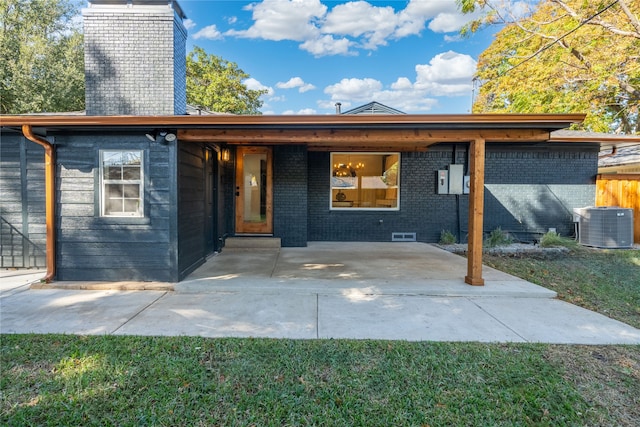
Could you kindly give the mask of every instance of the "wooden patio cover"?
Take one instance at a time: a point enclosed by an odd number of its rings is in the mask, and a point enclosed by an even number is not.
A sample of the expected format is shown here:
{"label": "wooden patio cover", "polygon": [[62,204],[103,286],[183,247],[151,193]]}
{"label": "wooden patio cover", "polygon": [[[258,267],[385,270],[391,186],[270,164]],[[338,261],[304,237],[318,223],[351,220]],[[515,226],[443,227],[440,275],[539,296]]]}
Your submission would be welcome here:
{"label": "wooden patio cover", "polygon": [[[566,128],[585,119],[585,114],[475,114],[471,115],[354,115],[276,116],[195,115],[185,116],[77,116],[62,115],[0,116],[0,126],[21,128],[25,137],[45,147],[45,167],[51,170],[45,175],[48,180],[54,181],[55,146],[43,137],[48,133],[57,131],[80,130],[102,131],[120,129],[139,129],[142,133],[155,129],[167,129],[177,132],[179,143],[201,143],[257,145],[306,144],[309,151],[398,151],[403,152],[426,151],[429,146],[440,143],[465,142],[470,143],[470,184],[468,262],[465,282],[471,285],[483,285],[482,270],[482,249],[483,231],[485,143],[517,143],[550,142],[552,131]],[[52,279],[55,269],[55,242],[54,215],[55,185],[51,181],[47,186],[47,240],[48,268],[53,268],[46,276]]]}

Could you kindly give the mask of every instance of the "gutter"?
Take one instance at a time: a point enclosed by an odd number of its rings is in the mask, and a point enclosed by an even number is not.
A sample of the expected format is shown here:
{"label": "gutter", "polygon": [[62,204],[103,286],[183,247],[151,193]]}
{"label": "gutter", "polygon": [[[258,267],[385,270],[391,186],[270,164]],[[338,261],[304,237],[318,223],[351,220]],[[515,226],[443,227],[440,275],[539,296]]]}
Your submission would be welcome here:
{"label": "gutter", "polygon": [[34,134],[31,125],[26,124],[22,126],[22,132],[25,137],[31,141],[43,147],[45,151],[45,202],[46,224],[46,253],[47,271],[46,276],[41,280],[48,284],[54,279],[56,271],[55,252],[56,254],[55,235],[55,153],[53,144],[45,139]]}

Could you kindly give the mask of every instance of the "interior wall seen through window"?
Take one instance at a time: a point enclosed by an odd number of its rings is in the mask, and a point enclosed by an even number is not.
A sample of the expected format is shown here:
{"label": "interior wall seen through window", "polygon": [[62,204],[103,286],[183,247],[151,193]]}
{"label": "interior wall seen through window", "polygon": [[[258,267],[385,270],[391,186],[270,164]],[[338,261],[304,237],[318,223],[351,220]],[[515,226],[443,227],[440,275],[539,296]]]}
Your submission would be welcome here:
{"label": "interior wall seen through window", "polygon": [[397,210],[399,206],[400,153],[355,153],[331,153],[331,209],[360,209]]}

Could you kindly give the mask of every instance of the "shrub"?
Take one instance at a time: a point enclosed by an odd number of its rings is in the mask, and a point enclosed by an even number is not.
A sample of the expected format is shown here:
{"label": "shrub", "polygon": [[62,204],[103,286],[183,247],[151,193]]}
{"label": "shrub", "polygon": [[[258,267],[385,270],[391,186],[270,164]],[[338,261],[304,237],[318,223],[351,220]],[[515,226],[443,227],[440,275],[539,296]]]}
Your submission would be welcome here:
{"label": "shrub", "polygon": [[490,232],[490,233],[484,242],[484,246],[490,248],[501,246],[505,246],[510,244],[513,242],[513,238],[506,232],[499,227],[494,230]]}
{"label": "shrub", "polygon": [[447,230],[442,230],[440,237],[439,243],[443,245],[448,245],[455,244],[457,239],[455,235],[454,234]]}
{"label": "shrub", "polygon": [[559,234],[555,232],[546,232],[541,238],[539,243],[541,247],[565,247],[571,249],[575,249],[578,247],[578,243],[574,239],[563,237]]}

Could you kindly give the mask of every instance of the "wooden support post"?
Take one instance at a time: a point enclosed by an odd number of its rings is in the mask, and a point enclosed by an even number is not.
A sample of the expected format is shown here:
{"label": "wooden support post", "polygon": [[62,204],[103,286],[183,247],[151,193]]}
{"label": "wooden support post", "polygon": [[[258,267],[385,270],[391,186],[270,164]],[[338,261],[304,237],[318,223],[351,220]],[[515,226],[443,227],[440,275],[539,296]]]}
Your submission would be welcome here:
{"label": "wooden support post", "polygon": [[485,139],[478,138],[470,142],[470,185],[469,208],[469,223],[468,249],[467,253],[468,257],[468,269],[465,278],[465,283],[476,286],[483,286],[482,269],[483,231],[484,199],[484,180],[485,158]]}

